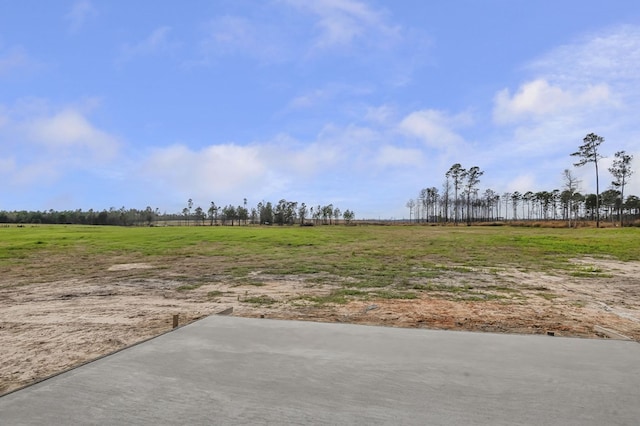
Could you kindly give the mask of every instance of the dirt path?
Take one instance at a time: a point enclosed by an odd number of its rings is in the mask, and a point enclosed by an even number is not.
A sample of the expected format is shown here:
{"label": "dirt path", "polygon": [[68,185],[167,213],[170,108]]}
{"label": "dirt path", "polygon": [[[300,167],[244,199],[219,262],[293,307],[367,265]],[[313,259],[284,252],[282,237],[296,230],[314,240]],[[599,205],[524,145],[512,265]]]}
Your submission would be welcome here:
{"label": "dirt path", "polygon": [[[0,346],[3,352],[0,367],[0,394],[6,392],[171,329],[173,315],[179,314],[180,325],[231,308],[236,316],[344,322],[393,326],[517,333],[534,333],[597,338],[623,336],[640,341],[640,264],[588,258],[574,261],[584,276],[503,270],[489,272],[479,271],[463,274],[453,272],[431,280],[426,288],[416,285],[415,298],[408,300],[381,297],[357,298],[341,305],[318,301],[343,283],[326,280],[321,283],[304,276],[273,276],[261,271],[252,272],[250,283],[212,274],[208,259],[191,258],[188,264],[113,263],[93,262],[70,272],[68,267],[52,270],[54,260],[23,268],[15,267],[0,277]],[[71,274],[82,278],[62,278]]]}

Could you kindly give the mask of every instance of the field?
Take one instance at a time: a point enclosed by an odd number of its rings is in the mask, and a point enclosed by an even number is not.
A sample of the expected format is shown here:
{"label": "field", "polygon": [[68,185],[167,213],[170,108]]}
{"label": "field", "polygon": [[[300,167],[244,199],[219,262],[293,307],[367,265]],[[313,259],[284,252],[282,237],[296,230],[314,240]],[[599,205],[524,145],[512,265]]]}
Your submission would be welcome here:
{"label": "field", "polygon": [[173,316],[177,314],[181,325],[233,307],[232,315],[322,321],[333,321],[394,326],[589,337],[627,337],[640,342],[640,228],[556,229],[501,227],[363,226],[274,227],[170,227],[132,228],[65,226],[0,227],[0,394],[171,329]]}

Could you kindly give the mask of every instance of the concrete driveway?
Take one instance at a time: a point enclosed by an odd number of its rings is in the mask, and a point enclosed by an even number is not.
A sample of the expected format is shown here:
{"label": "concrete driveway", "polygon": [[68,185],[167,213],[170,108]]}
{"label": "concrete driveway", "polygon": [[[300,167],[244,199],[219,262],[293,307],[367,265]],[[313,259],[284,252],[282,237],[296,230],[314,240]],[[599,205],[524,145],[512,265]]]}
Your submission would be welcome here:
{"label": "concrete driveway", "polygon": [[634,342],[423,330],[213,316],[0,398],[0,424],[13,425],[89,424],[104,425],[294,424],[485,425],[637,425],[640,418],[640,345]]}

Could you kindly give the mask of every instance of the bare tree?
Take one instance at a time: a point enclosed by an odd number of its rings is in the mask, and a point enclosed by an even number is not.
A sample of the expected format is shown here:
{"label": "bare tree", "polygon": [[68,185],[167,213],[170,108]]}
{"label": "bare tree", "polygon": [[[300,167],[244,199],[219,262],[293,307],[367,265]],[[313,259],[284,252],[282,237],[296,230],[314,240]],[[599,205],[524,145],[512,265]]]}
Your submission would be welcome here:
{"label": "bare tree", "polygon": [[508,220],[508,205],[509,201],[511,198],[511,193],[507,192],[504,192],[502,196],[503,202],[504,200],[505,210],[505,214],[504,219],[505,221]]}
{"label": "bare tree", "polygon": [[564,187],[565,187],[564,196],[566,197],[567,209],[567,214],[568,226],[572,227],[571,217],[574,210],[574,204],[580,181],[577,179],[569,169],[565,169],[563,173]]}
{"label": "bare tree", "polygon": [[596,175],[596,227],[599,227],[600,220],[599,211],[600,207],[598,161],[602,157],[598,152],[598,147],[604,142],[604,138],[594,133],[589,133],[583,140],[583,145],[579,146],[579,151],[573,153],[570,155],[580,157],[580,161],[574,164],[574,166],[579,167],[583,166],[588,163],[594,163]]}
{"label": "bare tree", "polygon": [[409,199],[406,204],[406,206],[409,210],[409,222],[413,221],[412,220],[412,215],[416,204],[414,200],[415,199]]}
{"label": "bare tree", "polygon": [[425,215],[428,222],[429,210],[430,202],[429,193],[429,189],[425,188],[423,188],[420,192],[418,199],[420,205],[421,205],[423,213],[423,221],[425,217]]}
{"label": "bare tree", "polygon": [[441,202],[442,214],[445,224],[449,221],[450,197],[450,193],[451,185],[448,177],[443,184],[442,189],[443,192],[441,198]]}
{"label": "bare tree", "polygon": [[522,196],[520,192],[516,191],[514,191],[511,195],[511,199],[513,211],[513,220],[517,220],[517,208]]}
{"label": "bare tree", "polygon": [[619,216],[620,220],[620,226],[623,227],[623,219],[622,208],[624,201],[624,190],[625,186],[628,182],[629,177],[633,174],[631,167],[631,163],[633,156],[623,151],[619,151],[615,153],[615,158],[612,165],[609,169],[614,178],[612,185],[620,190]]}
{"label": "bare tree", "polygon": [[460,163],[456,163],[447,171],[446,176],[447,178],[452,180],[454,191],[454,222],[457,226],[458,220],[458,207],[459,203],[458,196],[458,192],[461,187],[464,180],[466,176],[467,172],[461,165]]}
{"label": "bare tree", "polygon": [[467,224],[470,225],[471,223],[471,194],[477,191],[477,186],[480,181],[480,177],[485,173],[477,166],[473,166],[463,175],[466,179],[465,189],[467,194]]}

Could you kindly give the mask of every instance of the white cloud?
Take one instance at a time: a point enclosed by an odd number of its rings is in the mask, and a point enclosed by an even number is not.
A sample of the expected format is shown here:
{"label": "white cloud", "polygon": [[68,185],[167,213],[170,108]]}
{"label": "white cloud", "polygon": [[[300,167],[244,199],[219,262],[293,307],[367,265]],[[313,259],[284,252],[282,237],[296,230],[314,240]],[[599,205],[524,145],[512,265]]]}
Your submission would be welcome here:
{"label": "white cloud", "polygon": [[118,142],[114,137],[96,128],[78,111],[71,109],[67,109],[49,117],[38,118],[24,124],[25,131],[33,141],[46,147],[53,151],[72,148],[77,149],[86,149],[97,158],[106,159],[113,157],[118,149]]}
{"label": "white cloud", "polygon": [[301,185],[336,160],[335,153],[331,148],[318,143],[302,145],[284,136],[280,136],[274,141],[262,144],[244,146],[233,144],[212,145],[196,150],[181,144],[155,149],[150,154],[141,167],[141,177],[170,186],[172,190],[204,200],[209,197],[235,199],[241,196],[254,197],[282,196],[282,192]]}
{"label": "white cloud", "polygon": [[285,135],[279,135],[272,140],[250,145],[226,144],[212,145],[199,149],[194,149],[182,144],[152,150],[142,164],[139,176],[153,182],[160,182],[171,187],[171,191],[199,199],[209,198],[235,200],[242,196],[252,198],[288,197],[288,194],[304,192],[307,186],[322,186],[323,180],[329,181],[340,176],[357,174],[356,169],[365,170],[369,173],[375,173],[374,169],[407,162],[409,153],[388,149],[387,153],[394,154],[386,162],[378,161],[374,155],[378,151],[369,145],[378,135],[369,129],[355,126],[339,127],[327,125],[313,141],[302,142]]}
{"label": "white cloud", "polygon": [[77,0],[73,5],[70,11],[65,15],[65,19],[69,22],[70,27],[69,28],[71,32],[77,32],[84,26],[86,22],[93,18],[97,16],[97,11],[91,1],[87,0]]}
{"label": "white cloud", "polygon": [[376,158],[375,159],[375,163],[383,167],[419,167],[425,164],[423,153],[417,149],[405,148],[389,145],[385,145],[380,148]]}
{"label": "white cloud", "polygon": [[522,194],[536,189],[536,181],[534,176],[528,173],[526,173],[517,176],[509,182],[506,188],[507,191],[512,193],[516,191],[520,192]]}
{"label": "white cloud", "polygon": [[191,192],[201,197],[209,195],[231,195],[243,189],[261,185],[269,173],[266,166],[261,158],[257,147],[244,147],[231,144],[210,146],[199,150],[193,150],[183,145],[175,145],[164,148],[155,149],[144,162],[141,168],[142,176],[150,180],[159,180],[174,189],[183,190],[187,193]]}
{"label": "white cloud", "polygon": [[512,97],[508,89],[501,90],[494,98],[495,105],[493,113],[494,119],[498,124],[504,124],[531,118],[542,119],[554,114],[561,113],[566,114],[572,110],[580,111],[586,109],[599,108],[613,103],[612,96],[609,88],[605,83],[587,87],[580,91],[566,90],[558,86],[551,85],[545,79],[537,79],[522,85]]}
{"label": "white cloud", "polygon": [[466,114],[461,114],[456,116],[452,116],[437,110],[429,109],[414,112],[405,117],[401,122],[399,126],[400,130],[405,133],[420,138],[427,145],[434,148],[443,149],[458,147],[464,143],[464,138],[456,132],[456,128],[468,125],[472,121],[470,116]]}
{"label": "white cloud", "polygon": [[0,158],[0,164],[7,182],[15,185],[52,184],[62,177],[80,171],[88,171],[92,173],[100,167],[109,167],[119,154],[120,142],[116,137],[98,128],[77,108],[68,108],[51,111],[46,101],[28,99],[18,101],[12,108],[0,108],[4,113],[4,125],[0,126],[0,144],[11,157]]}

